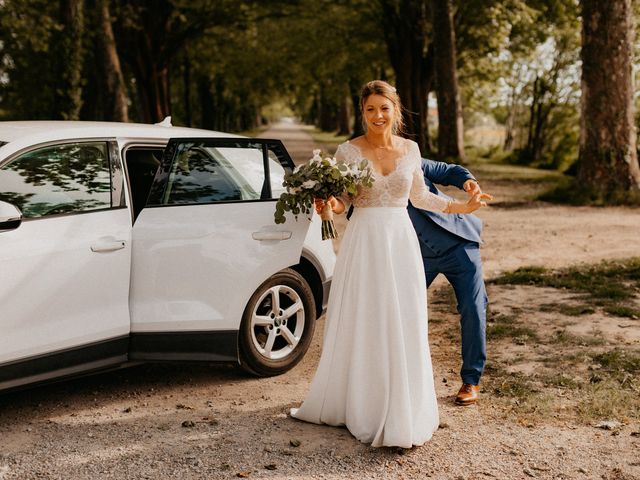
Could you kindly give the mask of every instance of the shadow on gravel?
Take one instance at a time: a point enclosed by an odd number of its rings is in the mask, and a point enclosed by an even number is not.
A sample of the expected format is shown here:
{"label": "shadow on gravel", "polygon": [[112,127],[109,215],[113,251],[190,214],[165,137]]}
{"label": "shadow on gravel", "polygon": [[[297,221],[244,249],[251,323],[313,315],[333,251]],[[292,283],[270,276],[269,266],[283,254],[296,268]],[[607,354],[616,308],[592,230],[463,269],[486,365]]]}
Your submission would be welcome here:
{"label": "shadow on gravel", "polygon": [[528,200],[526,201],[500,201],[490,202],[490,208],[513,209],[517,209],[519,208],[524,209],[550,207],[554,205],[548,202],[544,202],[533,200]]}
{"label": "shadow on gravel", "polygon": [[154,364],[137,365],[116,370],[79,377],[7,392],[0,393],[0,420],[4,413],[14,412],[22,407],[29,406],[48,410],[47,414],[51,413],[51,408],[62,407],[67,404],[93,403],[98,399],[110,399],[137,396],[150,391],[162,396],[163,391],[174,393],[176,387],[184,386],[197,387],[216,387],[231,382],[237,383],[254,380],[256,378],[249,376],[236,366],[220,364],[191,364],[187,363],[175,364]]}

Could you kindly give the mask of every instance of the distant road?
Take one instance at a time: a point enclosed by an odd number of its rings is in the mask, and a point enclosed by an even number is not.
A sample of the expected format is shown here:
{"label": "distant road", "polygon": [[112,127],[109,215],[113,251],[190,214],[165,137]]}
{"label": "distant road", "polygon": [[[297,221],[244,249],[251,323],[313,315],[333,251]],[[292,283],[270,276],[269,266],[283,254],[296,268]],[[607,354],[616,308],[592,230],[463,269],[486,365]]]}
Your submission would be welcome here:
{"label": "distant road", "polygon": [[313,149],[320,148],[314,141],[308,131],[312,127],[301,125],[291,118],[286,118],[272,125],[257,137],[264,138],[278,139],[282,141],[296,164],[303,163],[311,158]]}

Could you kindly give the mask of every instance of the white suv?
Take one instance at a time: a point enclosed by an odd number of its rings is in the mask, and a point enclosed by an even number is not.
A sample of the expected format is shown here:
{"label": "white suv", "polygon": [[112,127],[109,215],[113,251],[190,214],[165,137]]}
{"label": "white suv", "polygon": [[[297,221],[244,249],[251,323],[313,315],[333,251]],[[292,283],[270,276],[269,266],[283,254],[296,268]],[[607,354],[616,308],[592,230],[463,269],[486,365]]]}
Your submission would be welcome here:
{"label": "white suv", "polygon": [[282,190],[282,178],[294,166],[281,141],[246,138],[216,132],[167,126],[116,123],[28,121],[0,123],[0,389],[114,367],[133,361],[212,361],[237,362],[256,375],[275,375],[291,369],[304,355],[313,335],[315,321],[324,311],[335,260],[331,242],[322,242],[317,215],[310,221],[303,215],[278,226],[273,221],[275,202]]}

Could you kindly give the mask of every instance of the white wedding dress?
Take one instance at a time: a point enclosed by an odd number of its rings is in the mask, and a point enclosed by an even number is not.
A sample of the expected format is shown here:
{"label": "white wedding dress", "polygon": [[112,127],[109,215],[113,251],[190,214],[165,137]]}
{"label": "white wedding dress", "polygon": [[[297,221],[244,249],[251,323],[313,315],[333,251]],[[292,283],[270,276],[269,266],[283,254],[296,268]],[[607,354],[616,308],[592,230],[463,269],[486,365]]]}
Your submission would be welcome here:
{"label": "white wedding dress", "polygon": [[[339,251],[329,298],[321,359],[308,393],[301,408],[291,410],[292,417],[317,424],[345,425],[356,438],[373,446],[395,446],[408,448],[428,442],[439,423],[438,410],[428,344],[426,282],[418,240],[406,209],[408,199],[419,208],[442,212],[447,206],[447,200],[432,194],[425,185],[421,168],[421,156],[416,143],[407,141],[407,153],[396,160],[396,169],[386,176],[374,171],[373,188],[362,190],[353,201],[356,208],[347,226]],[[339,146],[336,157],[351,163],[360,163],[364,158],[359,148],[347,142]]]}

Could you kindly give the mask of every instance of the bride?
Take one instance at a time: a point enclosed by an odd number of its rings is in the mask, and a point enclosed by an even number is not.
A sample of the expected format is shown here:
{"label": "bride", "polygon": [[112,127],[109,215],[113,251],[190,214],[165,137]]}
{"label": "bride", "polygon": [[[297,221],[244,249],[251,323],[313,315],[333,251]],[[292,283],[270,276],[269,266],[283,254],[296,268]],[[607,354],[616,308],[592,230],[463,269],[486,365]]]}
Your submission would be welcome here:
{"label": "bride", "polygon": [[[375,447],[390,446],[409,448],[429,441],[439,422],[427,334],[426,282],[418,240],[407,212],[408,199],[418,208],[447,213],[470,213],[487,204],[483,200],[489,196],[476,195],[466,203],[451,202],[428,191],[423,179],[420,151],[416,143],[398,136],[402,129],[402,106],[394,87],[377,79],[364,85],[360,100],[366,134],[338,146],[336,157],[352,164],[367,159],[373,171],[374,181],[372,188],[362,189],[355,198],[332,198],[327,201],[335,213],[342,213],[351,200],[356,207],[340,246],[327,309],[323,348],[318,368],[307,395],[300,408],[291,410],[292,416],[300,420],[331,425],[345,425],[356,438]],[[316,199],[316,210],[321,210],[325,202]]]}

